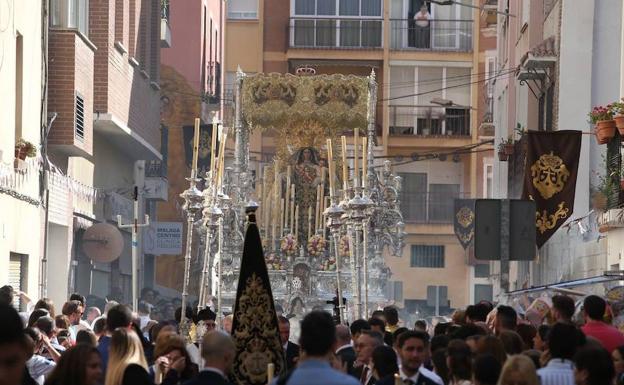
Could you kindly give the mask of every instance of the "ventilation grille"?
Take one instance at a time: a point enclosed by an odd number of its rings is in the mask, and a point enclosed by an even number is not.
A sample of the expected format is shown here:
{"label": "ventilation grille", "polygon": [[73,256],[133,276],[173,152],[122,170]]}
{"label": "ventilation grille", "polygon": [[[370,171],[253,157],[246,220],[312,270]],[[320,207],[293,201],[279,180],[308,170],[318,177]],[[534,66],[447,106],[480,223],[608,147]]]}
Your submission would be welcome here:
{"label": "ventilation grille", "polygon": [[75,122],[75,137],[81,140],[84,140],[84,119],[85,109],[84,100],[82,96],[76,93],[75,112],[76,119]]}

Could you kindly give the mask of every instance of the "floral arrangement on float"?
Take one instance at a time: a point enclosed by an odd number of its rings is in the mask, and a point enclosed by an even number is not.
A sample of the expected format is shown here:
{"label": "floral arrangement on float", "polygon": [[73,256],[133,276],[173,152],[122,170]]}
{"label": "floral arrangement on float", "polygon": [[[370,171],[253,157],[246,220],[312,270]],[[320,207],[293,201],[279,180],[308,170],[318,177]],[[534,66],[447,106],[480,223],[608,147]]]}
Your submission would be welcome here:
{"label": "floral arrangement on float", "polygon": [[285,266],[284,262],[277,254],[273,252],[266,253],[265,260],[268,269],[275,270],[284,270]]}
{"label": "floral arrangement on float", "polygon": [[342,235],[339,240],[338,249],[339,255],[343,258],[350,257],[349,238],[347,235]]}
{"label": "floral arrangement on float", "polygon": [[309,255],[315,257],[319,257],[324,255],[326,247],[326,241],[324,237],[320,235],[312,235],[308,241],[307,248]]}
{"label": "floral arrangement on float", "polygon": [[320,262],[319,269],[322,271],[334,271],[336,268],[336,260],[334,256],[329,256],[328,258],[324,259]]}
{"label": "floral arrangement on float", "polygon": [[282,238],[280,242],[280,250],[284,255],[291,256],[295,255],[297,252],[297,241],[293,234],[288,234]]}

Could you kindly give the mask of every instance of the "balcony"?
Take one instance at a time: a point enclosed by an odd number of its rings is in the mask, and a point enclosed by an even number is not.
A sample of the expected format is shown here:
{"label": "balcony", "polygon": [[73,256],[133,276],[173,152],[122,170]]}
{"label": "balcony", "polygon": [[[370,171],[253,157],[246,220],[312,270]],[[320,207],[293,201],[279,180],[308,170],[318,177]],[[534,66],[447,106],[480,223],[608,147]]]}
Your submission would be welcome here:
{"label": "balcony", "polygon": [[470,137],[470,109],[466,107],[437,107],[422,105],[391,105],[389,108],[390,125],[390,136],[446,137]]}
{"label": "balcony", "polygon": [[473,20],[430,20],[423,23],[427,25],[417,25],[415,20],[405,19],[391,19],[391,49],[396,50],[429,51],[444,51],[469,52],[473,50],[472,41]]}
{"label": "balcony", "polygon": [[[422,192],[414,192],[406,191],[401,194],[401,210],[404,220],[408,224],[430,224],[445,225],[452,224],[454,220],[454,200],[460,198],[469,198],[467,194],[454,191],[450,188],[438,191]],[[459,187],[459,185],[436,185],[439,186]]]}
{"label": "balcony", "polygon": [[148,199],[162,201],[167,201],[168,197],[167,165],[165,161],[155,160],[146,162],[145,177],[145,188],[144,195],[145,199]]}
{"label": "balcony", "polygon": [[289,26],[289,48],[296,48],[329,49],[380,49],[382,46],[382,26],[383,20],[379,19],[365,19],[311,18],[291,18]]}
{"label": "balcony", "polygon": [[161,0],[161,48],[171,48],[171,30],[169,24],[169,15],[170,7],[169,0]]}

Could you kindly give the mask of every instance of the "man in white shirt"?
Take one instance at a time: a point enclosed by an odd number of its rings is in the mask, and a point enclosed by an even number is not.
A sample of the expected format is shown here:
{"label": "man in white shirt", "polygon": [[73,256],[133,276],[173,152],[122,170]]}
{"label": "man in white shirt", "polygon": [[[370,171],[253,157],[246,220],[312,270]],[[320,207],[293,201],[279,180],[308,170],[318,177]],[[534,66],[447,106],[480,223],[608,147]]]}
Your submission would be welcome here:
{"label": "man in white shirt", "polygon": [[548,339],[547,344],[551,359],[548,361],[547,365],[537,371],[541,385],[575,385],[573,357],[577,349],[581,344],[583,338],[580,330],[571,324],[560,323],[556,323],[548,334]]}
{"label": "man in white shirt", "polygon": [[400,375],[403,381],[407,385],[443,385],[442,379],[437,375],[423,366],[429,346],[429,334],[419,331],[408,331],[399,335],[398,340],[398,351],[401,361]]}

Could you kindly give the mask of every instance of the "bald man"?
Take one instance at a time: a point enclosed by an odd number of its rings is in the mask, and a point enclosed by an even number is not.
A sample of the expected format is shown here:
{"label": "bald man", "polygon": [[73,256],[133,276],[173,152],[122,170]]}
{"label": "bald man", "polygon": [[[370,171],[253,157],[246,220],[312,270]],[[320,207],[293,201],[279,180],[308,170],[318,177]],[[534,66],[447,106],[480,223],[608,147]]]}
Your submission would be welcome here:
{"label": "bald man", "polygon": [[342,361],[343,366],[346,366],[347,373],[353,375],[353,366],[356,358],[356,354],[354,349],[351,343],[351,335],[349,327],[342,325],[336,325],[336,346],[335,353],[338,358]]}
{"label": "bald man", "polygon": [[202,343],[202,357],[204,360],[204,368],[195,379],[185,382],[185,385],[232,385],[227,379],[227,376],[231,370],[235,355],[235,346],[230,336],[222,331],[213,330],[204,335]]}

